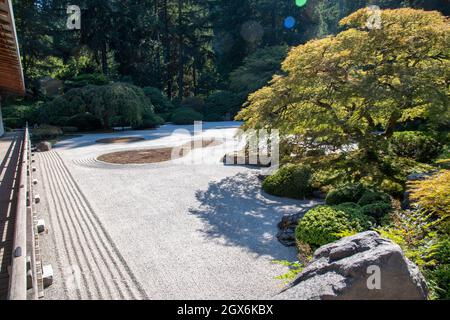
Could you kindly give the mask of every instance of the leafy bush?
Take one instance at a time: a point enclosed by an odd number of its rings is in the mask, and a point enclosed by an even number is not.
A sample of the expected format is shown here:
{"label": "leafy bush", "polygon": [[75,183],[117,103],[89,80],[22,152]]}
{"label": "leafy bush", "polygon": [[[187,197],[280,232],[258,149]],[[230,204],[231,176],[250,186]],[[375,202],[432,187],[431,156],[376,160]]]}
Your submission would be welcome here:
{"label": "leafy bush", "polygon": [[338,234],[348,231],[361,232],[371,228],[371,219],[356,212],[346,212],[341,209],[343,208],[328,206],[319,206],[308,211],[303,218],[300,219],[296,231],[296,239],[300,242],[306,243],[316,248],[335,241],[342,237]]}
{"label": "leafy bush", "polygon": [[70,90],[76,88],[80,88],[89,85],[105,85],[109,83],[109,81],[103,74],[99,73],[91,73],[89,74],[80,74],[71,79],[64,82],[64,85],[67,90]]}
{"label": "leafy bush", "polygon": [[33,141],[52,140],[56,139],[63,134],[63,132],[59,127],[46,125],[41,125],[41,126],[35,129],[31,130],[31,137]]}
{"label": "leafy bush", "polygon": [[16,129],[24,128],[26,124],[26,121],[22,118],[5,118],[3,119],[4,123],[4,126]]}
{"label": "leafy bush", "polygon": [[66,126],[61,128],[64,134],[69,133],[75,133],[79,131],[80,130],[76,127],[68,126]]}
{"label": "leafy bush", "polygon": [[391,203],[391,200],[388,194],[379,191],[367,190],[358,201],[358,205],[363,206],[371,204],[377,202],[381,202],[389,204]]}
{"label": "leafy bush", "polygon": [[145,115],[143,121],[139,126],[133,128],[136,129],[142,130],[147,129],[152,129],[156,128],[161,125],[165,123],[165,120],[161,117],[158,115]]}
{"label": "leafy bush", "polygon": [[242,103],[241,99],[239,99],[236,95],[231,92],[227,91],[216,91],[208,96],[205,102],[205,109],[204,111],[205,115],[214,115],[216,114],[225,117],[229,112],[231,119],[235,116],[239,110]]}
{"label": "leafy bush", "polygon": [[288,52],[288,47],[284,46],[273,46],[259,49],[252,54],[245,58],[242,65],[235,70],[230,75],[230,89],[240,97],[240,98],[245,100],[249,94],[265,86],[272,78],[274,74],[281,74],[281,62],[285,59]]}
{"label": "leafy bush", "polygon": [[410,198],[424,210],[442,219],[446,220],[450,219],[450,170],[441,170],[429,179],[421,181],[410,182],[411,192]]}
{"label": "leafy bush", "polygon": [[213,114],[206,114],[204,118],[205,121],[210,122],[216,122],[223,121],[224,119],[224,117],[216,113],[211,113]]}
{"label": "leafy bush", "polygon": [[387,203],[382,201],[372,203],[362,206],[361,211],[362,214],[372,217],[378,222],[380,222],[383,216],[387,215],[392,209],[391,203]]}
{"label": "leafy bush", "polygon": [[7,106],[2,108],[2,114],[4,121],[4,125],[8,127],[15,128],[23,128],[28,121],[29,126],[36,123],[37,115],[38,110],[41,105],[41,102],[35,103],[36,104],[31,104],[25,101],[21,101],[20,104],[16,104]]}
{"label": "leafy bush", "polygon": [[418,209],[410,211],[394,211],[391,215],[391,223],[380,230],[382,236],[387,237],[401,246],[406,256],[418,266],[426,278],[430,291],[430,299],[448,299],[450,295],[450,236],[450,170],[443,170],[426,180],[411,182],[410,187],[410,197],[419,205]]}
{"label": "leafy bush", "polygon": [[144,87],[143,90],[144,94],[150,99],[154,107],[156,113],[167,113],[173,111],[175,107],[174,106],[170,100],[157,88],[153,87]]}
{"label": "leafy bush", "polygon": [[276,196],[294,198],[299,199],[303,199],[310,194],[312,190],[310,181],[312,172],[308,166],[289,164],[282,167],[273,174],[267,177],[262,184],[264,190],[268,193]]}
{"label": "leafy bush", "polygon": [[171,117],[171,121],[175,124],[180,125],[185,125],[192,124],[196,121],[202,121],[203,119],[203,115],[199,113],[192,109],[186,108],[179,108],[174,111]]}
{"label": "leafy bush", "polygon": [[140,88],[129,84],[118,83],[102,86],[95,86],[91,85],[78,89],[73,89],[69,91],[62,96],[56,98],[45,106],[42,110],[41,118],[51,124],[60,124],[62,119],[69,118],[79,114],[83,114],[87,112],[99,119],[103,128],[110,128],[111,124],[114,120],[120,119],[127,126],[138,126],[142,123],[145,113],[150,113],[154,114],[151,102]]}
{"label": "leafy bush", "polygon": [[404,193],[405,188],[404,188],[402,184],[393,181],[389,179],[384,179],[380,185],[380,189],[386,193],[393,196],[394,197],[401,197]]}
{"label": "leafy bush", "polygon": [[366,191],[370,190],[362,184],[348,184],[341,187],[332,190],[327,194],[326,201],[326,205],[336,205],[347,202],[353,202],[357,203]]}
{"label": "leafy bush", "polygon": [[423,132],[417,131],[406,131],[402,132],[395,132],[390,141],[390,145],[393,152],[400,157],[408,157],[420,162],[428,163],[439,156],[443,149],[443,146],[435,139],[431,136]]}
{"label": "leafy bush", "polygon": [[180,107],[183,108],[192,109],[199,113],[203,113],[204,112],[205,104],[204,100],[202,98],[198,97],[189,97],[184,99],[183,99],[180,104]]}
{"label": "leafy bush", "polygon": [[69,119],[66,123],[67,126],[76,127],[80,131],[92,131],[97,130],[102,128],[102,125],[100,119],[91,114],[87,112],[86,113],[82,113],[75,115]]}

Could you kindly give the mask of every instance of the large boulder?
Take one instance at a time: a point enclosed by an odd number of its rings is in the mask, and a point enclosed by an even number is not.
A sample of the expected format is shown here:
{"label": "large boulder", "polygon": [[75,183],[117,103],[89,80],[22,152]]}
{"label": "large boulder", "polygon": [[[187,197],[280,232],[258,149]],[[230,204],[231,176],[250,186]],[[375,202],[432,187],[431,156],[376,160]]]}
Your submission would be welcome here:
{"label": "large boulder", "polygon": [[50,151],[52,148],[52,144],[50,142],[45,141],[37,143],[36,148],[37,151],[39,152],[43,152]]}
{"label": "large boulder", "polygon": [[405,257],[400,247],[391,241],[380,237],[378,233],[369,231],[345,238],[335,242],[321,247],[315,252],[312,260],[298,276],[295,281],[278,295],[277,299],[310,300],[382,300],[386,299],[399,300],[423,300],[427,298],[427,287],[425,281],[418,268]]}

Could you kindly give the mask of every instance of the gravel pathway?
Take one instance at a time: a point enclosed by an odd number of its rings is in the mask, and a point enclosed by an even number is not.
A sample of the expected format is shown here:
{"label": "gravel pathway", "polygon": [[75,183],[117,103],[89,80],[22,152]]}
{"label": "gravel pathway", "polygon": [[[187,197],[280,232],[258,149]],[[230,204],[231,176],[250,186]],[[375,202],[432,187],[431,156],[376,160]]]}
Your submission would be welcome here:
{"label": "gravel pathway", "polygon": [[57,265],[62,277],[61,282],[65,294],[64,298],[75,299],[141,299],[146,298],[146,294],[140,286],[104,228],[62,160],[55,151],[39,154],[39,160],[42,166],[43,178],[47,185],[46,199],[49,206],[49,221],[55,245],[55,253],[58,260]]}
{"label": "gravel pathway", "polygon": [[[165,126],[157,130],[108,134],[90,135],[63,141],[51,152],[38,154],[42,184],[38,185],[44,195],[41,215],[48,219],[49,229],[42,242],[44,259],[55,266],[55,284],[46,291],[46,299],[57,299],[261,299],[270,298],[280,290],[282,283],[274,277],[286,272],[286,268],[272,262],[275,260],[296,260],[296,249],[284,247],[276,240],[277,224],[283,215],[305,210],[315,205],[315,201],[301,201],[272,197],[261,191],[258,169],[241,166],[225,166],[219,161],[229,146],[221,146],[191,151],[192,158],[202,157],[213,161],[207,164],[190,164],[187,157],[163,163],[144,165],[122,165],[106,164],[95,160],[100,154],[119,150],[181,145],[190,139],[189,135],[172,132],[177,126]],[[201,137],[234,136],[238,123],[223,123],[219,125],[208,124]],[[132,135],[145,137],[146,141],[113,145],[95,144],[98,139]],[[193,126],[182,126],[189,134]]]}

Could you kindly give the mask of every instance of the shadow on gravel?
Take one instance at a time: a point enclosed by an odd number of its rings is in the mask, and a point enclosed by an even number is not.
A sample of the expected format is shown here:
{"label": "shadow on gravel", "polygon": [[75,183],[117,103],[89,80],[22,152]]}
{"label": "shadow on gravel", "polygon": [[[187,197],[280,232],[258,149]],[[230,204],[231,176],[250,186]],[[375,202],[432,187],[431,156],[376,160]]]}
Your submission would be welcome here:
{"label": "shadow on gravel", "polygon": [[201,205],[196,208],[191,208],[189,212],[203,220],[209,226],[204,230],[199,230],[209,239],[225,240],[226,245],[242,247],[258,255],[267,255],[277,260],[288,259],[295,255],[295,249],[285,247],[276,239],[277,225],[284,214],[290,214],[311,208],[318,203],[309,200],[303,201],[273,197],[263,192],[256,174],[240,173],[234,176],[226,178],[218,182],[212,182],[206,191],[197,191],[196,196]]}

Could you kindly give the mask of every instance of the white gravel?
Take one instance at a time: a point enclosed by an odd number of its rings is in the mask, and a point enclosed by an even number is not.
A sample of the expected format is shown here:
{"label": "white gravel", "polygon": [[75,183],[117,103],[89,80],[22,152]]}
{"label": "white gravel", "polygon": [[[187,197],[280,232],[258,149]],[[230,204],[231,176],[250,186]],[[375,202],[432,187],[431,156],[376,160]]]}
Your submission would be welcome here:
{"label": "white gravel", "polygon": [[[52,152],[38,156],[40,167],[50,223],[50,232],[43,241],[43,255],[48,261],[56,258],[61,275],[68,264],[78,266],[84,278],[80,282],[81,289],[74,289],[66,284],[67,280],[56,282],[56,288],[49,290],[49,298],[98,299],[269,299],[280,290],[282,283],[274,278],[286,271],[285,267],[273,264],[272,260],[296,260],[295,248],[286,248],[276,240],[277,225],[282,215],[313,206],[315,202],[283,199],[263,194],[257,177],[259,170],[242,166],[224,166],[220,161],[225,151],[233,150],[231,145],[225,145],[193,151],[191,157],[209,159],[209,164],[189,164],[189,157],[165,163],[142,165],[111,165],[98,162],[94,159],[101,154],[118,150],[181,145],[191,137],[181,133],[172,135],[173,129],[186,129],[192,132],[192,126],[178,126],[166,125],[157,130],[87,135],[60,142]],[[222,136],[233,137],[240,123],[228,122],[204,125],[203,136],[213,137]],[[96,140],[116,136],[139,136],[148,140],[140,142],[117,144],[96,144]],[[66,207],[56,204],[66,199]]]}

